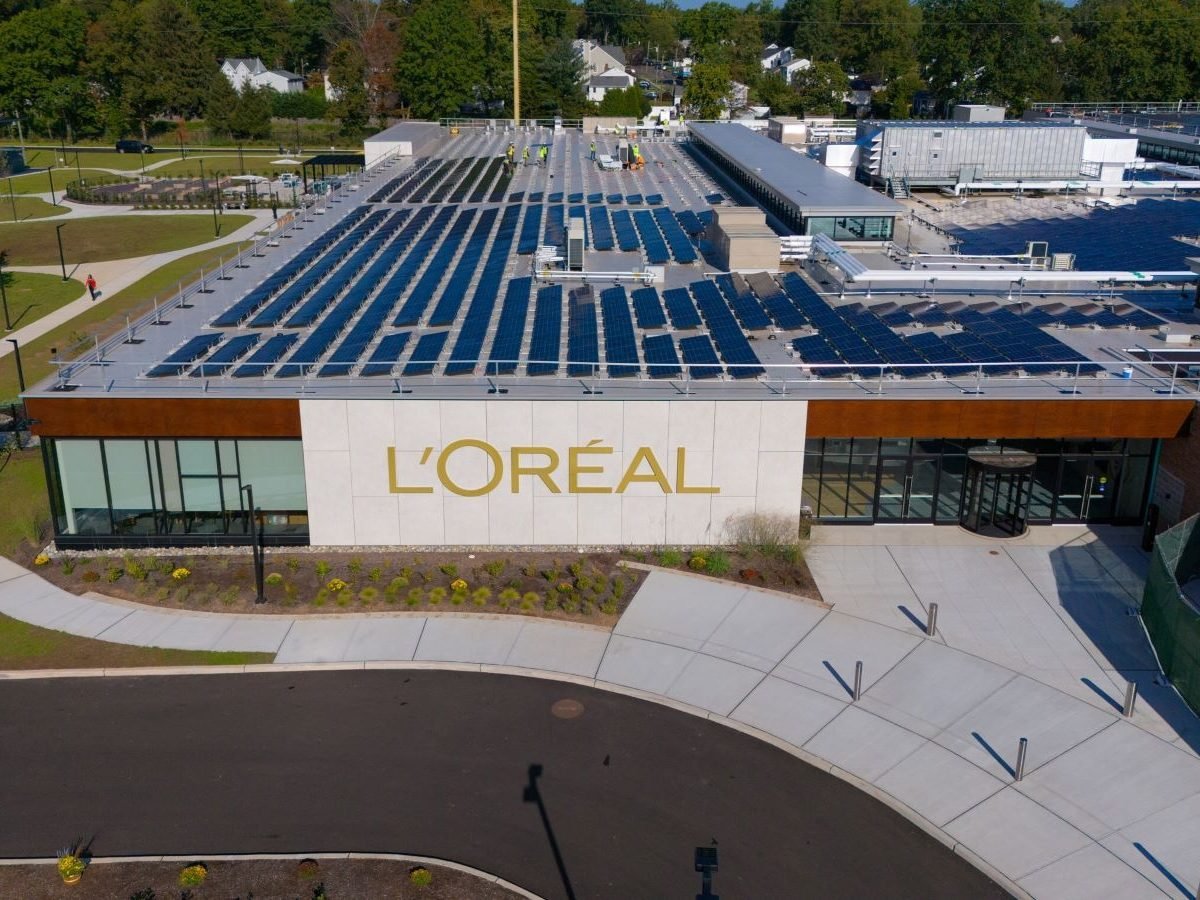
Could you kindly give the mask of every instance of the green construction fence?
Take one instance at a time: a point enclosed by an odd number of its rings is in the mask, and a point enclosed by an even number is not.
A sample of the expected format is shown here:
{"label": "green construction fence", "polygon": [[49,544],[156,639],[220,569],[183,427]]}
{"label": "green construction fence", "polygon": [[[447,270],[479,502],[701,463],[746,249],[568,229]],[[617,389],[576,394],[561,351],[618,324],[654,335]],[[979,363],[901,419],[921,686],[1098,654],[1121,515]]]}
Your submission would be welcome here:
{"label": "green construction fence", "polygon": [[1185,596],[1182,586],[1194,576],[1200,575],[1200,514],[1186,520],[1159,534],[1156,538],[1141,606],[1141,615],[1164,672],[1193,711],[1200,711],[1200,610]]}

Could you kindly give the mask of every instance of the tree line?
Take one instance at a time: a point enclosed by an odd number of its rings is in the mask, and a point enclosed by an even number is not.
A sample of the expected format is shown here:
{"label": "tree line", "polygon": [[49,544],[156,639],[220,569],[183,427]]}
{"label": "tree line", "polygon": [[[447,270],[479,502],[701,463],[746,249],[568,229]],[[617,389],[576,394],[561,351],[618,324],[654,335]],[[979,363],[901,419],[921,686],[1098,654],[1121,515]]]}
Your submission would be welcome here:
{"label": "tree line", "polygon": [[[922,91],[942,114],[955,102],[994,103],[1018,113],[1035,101],[1163,101],[1195,98],[1200,92],[1200,0],[1081,0],[1071,8],[1056,0],[790,0],[780,7],[758,0],[740,8],[720,1],[683,11],[671,0],[519,0],[522,115],[576,117],[593,110],[581,85],[582,66],[570,43],[580,36],[625,48],[627,63],[695,61],[688,102],[694,112],[711,112],[732,79],[750,86],[750,101],[770,105],[776,113],[841,113],[842,97],[855,77],[884,87],[873,95],[874,115],[908,116]],[[35,132],[62,137],[142,134],[158,118],[205,119],[211,131],[248,138],[265,134],[271,116],[338,119],[349,134],[396,116],[512,115],[511,3],[502,0],[0,0],[0,117],[20,116]],[[305,95],[281,96],[261,91],[234,92],[217,68],[225,57],[260,57],[266,66],[302,74],[327,72],[337,99],[327,106],[316,77]],[[761,49],[773,42],[812,62],[789,83],[760,66]],[[608,108],[645,107],[631,91],[608,104]]]}

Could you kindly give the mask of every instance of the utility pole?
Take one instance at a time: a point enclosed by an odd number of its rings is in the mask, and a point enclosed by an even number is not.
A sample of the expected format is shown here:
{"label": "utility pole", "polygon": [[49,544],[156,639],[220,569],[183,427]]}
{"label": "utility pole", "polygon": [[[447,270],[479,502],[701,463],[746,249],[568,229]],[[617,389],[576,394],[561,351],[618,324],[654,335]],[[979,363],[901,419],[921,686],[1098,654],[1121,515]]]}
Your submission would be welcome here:
{"label": "utility pole", "polygon": [[519,25],[518,0],[512,0],[512,11],[513,77],[514,87],[513,110],[514,126],[516,128],[520,120],[520,83],[519,60]]}

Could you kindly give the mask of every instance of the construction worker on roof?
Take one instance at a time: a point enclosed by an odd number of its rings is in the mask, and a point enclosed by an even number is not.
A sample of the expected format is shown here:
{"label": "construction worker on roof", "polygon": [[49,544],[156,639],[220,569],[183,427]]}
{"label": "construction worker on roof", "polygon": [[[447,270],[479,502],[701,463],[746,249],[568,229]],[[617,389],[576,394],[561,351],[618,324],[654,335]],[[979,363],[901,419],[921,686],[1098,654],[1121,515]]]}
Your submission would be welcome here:
{"label": "construction worker on roof", "polygon": [[593,139],[590,144],[590,158],[593,162],[596,158],[596,144]]}
{"label": "construction worker on roof", "polygon": [[529,163],[530,150],[528,145],[526,145],[523,150],[522,154],[523,162],[523,166],[527,167]]}
{"label": "construction worker on roof", "polygon": [[545,167],[548,156],[548,145],[541,145],[539,149],[539,158],[541,166]]}

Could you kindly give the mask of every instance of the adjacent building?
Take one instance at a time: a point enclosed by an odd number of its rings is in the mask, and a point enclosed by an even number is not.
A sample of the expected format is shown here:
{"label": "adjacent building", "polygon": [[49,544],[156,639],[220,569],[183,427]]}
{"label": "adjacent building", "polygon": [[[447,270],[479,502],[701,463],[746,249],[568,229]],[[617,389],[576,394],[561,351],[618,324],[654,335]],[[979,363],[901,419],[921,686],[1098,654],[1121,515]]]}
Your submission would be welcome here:
{"label": "adjacent building", "polygon": [[298,93],[304,91],[304,80],[300,75],[284,70],[267,69],[260,59],[256,58],[226,58],[221,65],[221,71],[236,90],[241,90],[247,83],[259,89],[265,87],[280,93]]}

